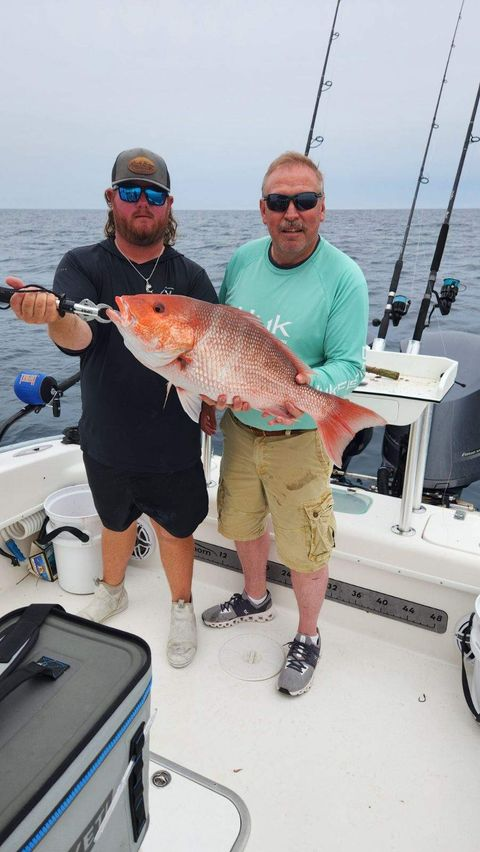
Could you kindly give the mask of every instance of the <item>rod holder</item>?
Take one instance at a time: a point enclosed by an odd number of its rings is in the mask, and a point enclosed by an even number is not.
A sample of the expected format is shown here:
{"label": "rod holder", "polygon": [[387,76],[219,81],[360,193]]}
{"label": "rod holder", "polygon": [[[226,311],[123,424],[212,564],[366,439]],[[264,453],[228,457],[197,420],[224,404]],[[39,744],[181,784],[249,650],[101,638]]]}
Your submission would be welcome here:
{"label": "rod holder", "polygon": [[415,535],[416,531],[411,525],[411,517],[413,505],[416,481],[416,475],[419,453],[422,417],[412,424],[410,431],[406,463],[404,484],[401,501],[400,516],[399,523],[391,527],[394,534],[411,536]]}
{"label": "rod holder", "polygon": [[419,446],[413,500],[413,511],[418,513],[425,510],[422,504],[423,488],[430,436],[433,413],[433,403],[428,403],[418,421],[418,427],[420,436],[419,441]]}

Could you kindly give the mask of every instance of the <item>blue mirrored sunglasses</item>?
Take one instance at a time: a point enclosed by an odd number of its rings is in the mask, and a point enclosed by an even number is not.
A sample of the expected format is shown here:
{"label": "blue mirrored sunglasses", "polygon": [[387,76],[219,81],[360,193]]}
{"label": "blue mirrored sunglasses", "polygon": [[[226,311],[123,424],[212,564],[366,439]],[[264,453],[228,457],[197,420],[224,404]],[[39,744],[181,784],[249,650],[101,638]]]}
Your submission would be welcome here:
{"label": "blue mirrored sunglasses", "polygon": [[163,206],[168,196],[168,192],[150,187],[126,185],[121,185],[113,188],[118,190],[119,196],[122,201],[129,203],[134,203],[138,202],[143,191],[149,205],[159,206]]}

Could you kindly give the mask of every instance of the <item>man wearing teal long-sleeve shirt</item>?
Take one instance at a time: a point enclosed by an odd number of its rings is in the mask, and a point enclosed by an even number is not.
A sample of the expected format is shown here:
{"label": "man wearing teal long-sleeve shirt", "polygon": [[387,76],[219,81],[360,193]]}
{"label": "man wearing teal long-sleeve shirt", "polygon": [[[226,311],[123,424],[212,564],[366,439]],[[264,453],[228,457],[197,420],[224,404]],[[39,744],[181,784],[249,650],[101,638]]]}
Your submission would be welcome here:
{"label": "man wearing teal long-sleeve shirt", "polygon": [[[328,562],[334,542],[335,523],[330,482],[331,464],[312,418],[290,405],[291,417],[269,417],[238,400],[222,419],[224,446],[218,493],[219,531],[228,538],[234,538],[246,582],[243,593],[205,611],[202,618],[207,627],[225,627],[244,621],[269,621],[273,616],[271,596],[266,587],[266,568],[270,539],[265,523],[271,514],[279,557],[290,570],[299,613],[298,627],[276,687],[288,695],[299,695],[310,688],[321,648],[317,622],[328,584]],[[271,164],[263,181],[260,211],[270,236],[248,243],[236,251],[228,265],[220,293],[220,301],[253,313],[312,369],[312,376],[298,374],[297,381],[340,396],[348,395],[363,379],[368,312],[367,282],[356,262],[319,236],[319,227],[325,216],[323,177],[313,161],[301,154],[287,151]]]}

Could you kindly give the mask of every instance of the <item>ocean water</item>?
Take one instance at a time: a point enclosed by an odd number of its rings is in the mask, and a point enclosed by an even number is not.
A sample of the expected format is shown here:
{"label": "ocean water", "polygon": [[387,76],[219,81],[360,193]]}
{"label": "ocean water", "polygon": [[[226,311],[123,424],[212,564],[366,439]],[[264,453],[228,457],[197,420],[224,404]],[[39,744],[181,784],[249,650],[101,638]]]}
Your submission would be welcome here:
{"label": "ocean water", "polygon": [[[29,283],[51,286],[55,269],[64,252],[75,246],[93,243],[103,238],[104,212],[87,210],[0,210],[0,285],[8,274],[17,275]],[[369,341],[376,335],[371,320],[382,315],[395,262],[400,252],[408,215],[407,210],[331,210],[321,230],[325,237],[356,260],[366,274],[370,297]],[[454,209],[437,285],[446,277],[460,278],[460,293],[448,317],[442,317],[437,309],[433,314],[431,328],[435,330],[462,330],[480,334],[480,210]],[[205,267],[217,290],[221,283],[225,266],[235,248],[248,240],[263,236],[266,232],[257,210],[245,211],[175,211],[179,226],[176,248]],[[10,310],[0,314],[0,424],[23,406],[12,391],[15,377],[21,370],[38,370],[62,381],[78,370],[78,359],[65,356],[50,341],[43,327],[27,326],[17,320]],[[387,338],[387,349],[398,349],[399,341],[410,338],[425,288],[444,212],[440,210],[416,210],[404,258],[404,267],[398,291],[412,301],[409,312],[396,329],[391,325]],[[2,441],[2,445],[59,433],[67,426],[76,424],[80,413],[80,394],[78,385],[70,389],[61,400],[61,416],[55,419],[49,408],[28,415],[9,428]],[[376,430],[372,441],[363,453],[352,461],[348,472],[375,473],[381,458],[381,430]],[[462,496],[480,506],[480,482],[465,489]]]}

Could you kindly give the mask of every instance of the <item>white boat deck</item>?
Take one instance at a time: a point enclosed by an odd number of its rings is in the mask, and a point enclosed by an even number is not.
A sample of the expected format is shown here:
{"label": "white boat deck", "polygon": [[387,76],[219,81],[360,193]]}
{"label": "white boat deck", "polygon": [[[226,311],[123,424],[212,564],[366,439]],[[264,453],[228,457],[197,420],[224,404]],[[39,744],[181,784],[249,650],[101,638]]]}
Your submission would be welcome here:
{"label": "white boat deck", "polygon": [[[190,667],[176,671],[167,664],[165,650],[169,626],[169,590],[156,552],[128,567],[129,608],[107,624],[142,636],[149,643],[153,657],[152,709],[158,709],[150,734],[151,772],[163,762],[173,778],[168,786],[150,791],[151,823],[141,852],[224,852],[243,849],[250,815],[251,829],[246,852],[341,852],[349,848],[365,852],[417,852],[477,848],[479,785],[478,761],[479,730],[462,694],[460,657],[455,638],[456,623],[471,612],[480,589],[480,514],[433,507],[411,517],[415,532],[411,537],[393,534],[401,501],[342,487],[334,492],[338,531],[331,567],[332,585],[358,604],[355,608],[327,599],[321,612],[322,655],[311,691],[294,699],[275,691],[276,678],[243,681],[226,672],[219,661],[220,650],[235,636],[251,636],[252,650],[259,635],[282,645],[292,639],[298,626],[293,592],[288,586],[270,583],[277,617],[270,623],[241,625],[226,629],[206,629],[199,618],[203,609],[242,589],[241,575],[224,567],[198,561],[195,566],[194,600],[198,624],[199,651]],[[38,512],[47,496],[62,487],[86,481],[79,447],[61,445],[55,439],[39,446],[1,453],[0,527]],[[73,614],[83,608],[88,598],[67,593],[59,586],[23,574],[0,558],[0,613],[4,614],[34,602],[58,602]],[[215,484],[210,488],[210,516],[196,533],[218,561],[233,544],[220,538],[216,530]],[[390,617],[367,611],[368,607],[387,613]],[[272,541],[271,560],[279,561]]]}
{"label": "white boat deck", "polygon": [[[129,609],[110,621],[109,625],[141,635],[151,646],[153,657],[152,707],[158,710],[151,732],[150,750],[235,792],[244,801],[252,820],[247,852],[339,852],[348,849],[389,852],[476,848],[477,812],[480,789],[478,758],[479,729],[465,704],[460,683],[460,664],[422,653],[422,641],[427,631],[326,600],[321,617],[322,655],[311,691],[293,699],[275,691],[275,678],[262,681],[242,681],[226,673],[219,663],[219,649],[236,634],[265,635],[283,645],[296,632],[296,614],[292,589],[272,585],[277,617],[269,624],[243,625],[223,630],[207,629],[200,623],[201,610],[241,589],[241,579],[237,573],[200,562],[195,565],[194,598],[199,624],[199,648],[194,662],[184,670],[172,670],[165,658],[170,598],[162,569],[155,559],[129,566],[127,578]],[[218,806],[216,792],[198,794],[198,784],[174,777],[170,785],[151,794],[152,824],[142,849],[146,852],[165,848],[174,852],[223,852],[232,848],[241,826],[236,808],[224,799]],[[0,607],[2,614],[33,602],[55,601],[73,613],[84,607],[87,597],[68,594],[58,586],[28,577],[15,585],[19,572],[2,562]]]}

